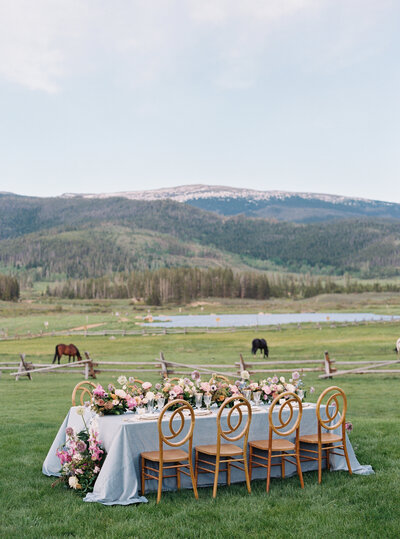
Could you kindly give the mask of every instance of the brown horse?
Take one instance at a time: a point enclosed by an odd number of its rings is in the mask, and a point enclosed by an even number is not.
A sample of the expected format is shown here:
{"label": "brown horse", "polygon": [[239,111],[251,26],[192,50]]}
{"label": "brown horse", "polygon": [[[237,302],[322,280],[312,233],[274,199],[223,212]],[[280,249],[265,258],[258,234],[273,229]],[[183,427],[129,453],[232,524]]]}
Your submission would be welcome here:
{"label": "brown horse", "polygon": [[54,358],[52,363],[55,363],[56,359],[58,359],[58,364],[60,364],[60,360],[62,355],[68,355],[69,359],[68,362],[70,362],[72,357],[74,363],[76,357],[78,361],[82,360],[82,358],[78,349],[75,345],[71,344],[67,345],[63,344],[58,344],[55,348],[55,353]]}

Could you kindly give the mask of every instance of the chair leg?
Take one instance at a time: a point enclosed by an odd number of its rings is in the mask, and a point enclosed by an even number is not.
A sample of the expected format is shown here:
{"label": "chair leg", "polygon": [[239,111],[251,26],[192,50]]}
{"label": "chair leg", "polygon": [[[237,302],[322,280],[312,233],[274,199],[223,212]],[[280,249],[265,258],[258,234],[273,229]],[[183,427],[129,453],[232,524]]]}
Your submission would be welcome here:
{"label": "chair leg", "polygon": [[269,448],[268,455],[268,462],[267,467],[268,465],[267,474],[267,484],[266,488],[267,492],[269,492],[270,484],[271,464],[272,460],[272,452]]}
{"label": "chair leg", "polygon": [[194,473],[193,470],[193,466],[192,457],[190,454],[188,459],[189,465],[189,470],[193,489],[195,498],[198,499],[198,495],[197,486]]}
{"label": "chair leg", "polygon": [[296,452],[297,471],[300,479],[301,488],[304,488],[304,484],[302,472],[300,460],[300,456],[299,452]]}
{"label": "chair leg", "polygon": [[327,464],[326,466],[327,470],[330,470],[330,450],[328,449],[326,449],[326,458]]}
{"label": "chair leg", "polygon": [[145,460],[142,455],[141,458],[141,495],[144,496],[145,492],[145,481],[144,472]]}
{"label": "chair leg", "polygon": [[253,452],[253,448],[251,445],[249,448],[249,476],[250,482],[252,479],[252,464]]}
{"label": "chair leg", "polygon": [[195,454],[195,471],[194,471],[196,486],[198,482],[198,452],[196,449]]}
{"label": "chair leg", "polygon": [[251,493],[250,477],[249,472],[247,460],[246,450],[243,453],[243,459],[245,475],[246,483],[248,492]]}
{"label": "chair leg", "polygon": [[180,490],[181,488],[181,477],[180,468],[176,468],[176,472],[177,486],[177,490]]}
{"label": "chair leg", "polygon": [[281,461],[281,475],[284,480],[285,477],[285,458],[282,454]]}
{"label": "chair leg", "polygon": [[214,472],[215,474],[213,490],[213,498],[215,498],[217,493],[218,480],[219,476],[219,469],[220,461],[219,457],[216,457],[215,468]]}
{"label": "chair leg", "polygon": [[319,442],[318,447],[318,483],[321,483],[322,481],[322,446]]}
{"label": "chair leg", "polygon": [[157,502],[158,504],[161,498],[162,488],[163,469],[163,463],[161,462],[159,462],[159,468],[158,487],[157,498]]}

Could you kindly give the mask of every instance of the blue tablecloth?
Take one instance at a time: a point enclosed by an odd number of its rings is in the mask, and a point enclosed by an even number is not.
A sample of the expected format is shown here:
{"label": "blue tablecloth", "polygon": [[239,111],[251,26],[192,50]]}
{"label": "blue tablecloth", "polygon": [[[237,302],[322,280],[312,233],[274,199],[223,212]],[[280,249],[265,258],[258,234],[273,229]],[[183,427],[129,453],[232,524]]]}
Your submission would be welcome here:
{"label": "blue tablecloth", "polygon": [[[108,416],[96,417],[100,439],[107,452],[107,457],[96,481],[93,492],[86,495],[84,502],[99,502],[106,505],[140,503],[148,500],[140,494],[140,452],[158,449],[158,438],[157,421],[147,421],[139,419],[139,415],[128,413],[121,416]],[[59,430],[44,462],[42,470],[45,475],[60,476],[60,463],[55,451],[66,442],[65,428],[71,426],[80,431],[84,427],[82,417],[78,416],[74,406],[69,411]],[[216,443],[217,428],[216,423],[216,410],[212,415],[196,417],[193,445]],[[268,435],[268,407],[263,407],[253,411],[249,436],[249,440],[266,439]],[[318,431],[315,404],[306,404],[303,410],[300,435],[311,434]],[[370,465],[360,465],[349,440],[347,439],[348,452],[353,473],[367,475],[374,473]],[[346,458],[336,455],[331,455],[331,470],[347,470]],[[212,474],[199,474],[198,486],[211,486],[213,479]],[[244,473],[233,468],[231,480],[235,482],[244,481]],[[163,483],[163,490],[172,490],[176,488],[176,480],[167,478]],[[254,468],[252,479],[265,478],[267,471],[263,468]],[[317,462],[302,462],[302,471],[317,470]],[[285,476],[297,474],[295,466],[287,463],[285,469]],[[190,478],[182,475],[182,488],[191,488]],[[146,491],[157,489],[156,481],[146,481]],[[280,466],[273,466],[271,472],[271,476],[280,476]],[[85,416],[86,422],[90,421],[92,413],[86,409]],[[225,474],[220,474],[221,485],[225,482]]]}

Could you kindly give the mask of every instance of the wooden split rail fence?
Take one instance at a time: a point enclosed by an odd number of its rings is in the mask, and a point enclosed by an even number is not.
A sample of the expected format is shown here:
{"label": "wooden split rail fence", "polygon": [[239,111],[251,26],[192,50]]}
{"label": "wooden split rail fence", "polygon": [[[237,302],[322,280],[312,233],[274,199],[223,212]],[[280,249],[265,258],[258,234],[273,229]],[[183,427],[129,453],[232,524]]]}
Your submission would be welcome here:
{"label": "wooden split rail fence", "polygon": [[[323,363],[320,359],[294,360],[278,360],[258,361],[254,363],[246,362],[240,353],[240,360],[231,367],[225,364],[206,364],[198,365],[167,361],[161,351],[159,358],[151,362],[129,362],[93,361],[85,351],[85,359],[81,361],[57,365],[51,364],[41,364],[29,363],[25,361],[25,355],[21,354],[19,362],[6,362],[0,363],[0,375],[2,370],[14,370],[10,373],[17,381],[22,375],[32,380],[32,375],[38,373],[60,373],[73,372],[83,368],[82,375],[86,378],[96,378],[97,374],[105,372],[119,373],[136,377],[136,373],[145,374],[156,373],[166,378],[176,375],[189,377],[195,369],[201,374],[215,374],[233,378],[239,377],[242,371],[248,371],[250,375],[272,374],[279,373],[291,373],[296,370],[300,372],[323,372],[318,378],[331,378],[338,375],[359,374],[373,374],[400,373],[400,369],[383,369],[389,366],[400,363],[400,359],[388,361],[336,361],[329,358],[329,353],[325,351]],[[352,366],[352,368],[338,371],[334,364]]]}

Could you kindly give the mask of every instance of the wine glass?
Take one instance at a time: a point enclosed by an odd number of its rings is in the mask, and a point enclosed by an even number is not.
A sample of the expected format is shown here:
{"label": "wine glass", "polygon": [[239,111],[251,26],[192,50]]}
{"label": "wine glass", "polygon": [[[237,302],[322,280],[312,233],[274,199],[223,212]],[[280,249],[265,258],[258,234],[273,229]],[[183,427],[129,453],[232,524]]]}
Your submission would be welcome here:
{"label": "wine glass", "polygon": [[197,410],[201,409],[202,405],[203,395],[202,393],[196,393],[195,396],[195,405]]}
{"label": "wine glass", "polygon": [[151,414],[154,412],[154,399],[148,399],[147,406],[147,411],[150,415]]}
{"label": "wine glass", "polygon": [[301,401],[303,401],[304,397],[304,390],[300,390],[300,388],[297,392],[297,394]]}
{"label": "wine glass", "polygon": [[254,404],[257,408],[260,404],[261,394],[261,391],[256,391],[252,393],[254,394],[253,395]]}
{"label": "wine glass", "polygon": [[211,394],[204,394],[204,403],[206,406],[208,411],[210,409],[211,399]]}
{"label": "wine glass", "polygon": [[163,407],[164,407],[165,401],[165,397],[158,397],[157,402],[157,408],[160,413]]}
{"label": "wine glass", "polygon": [[243,390],[243,395],[249,402],[251,398],[251,395],[252,391],[248,389],[244,389],[246,390]]}

